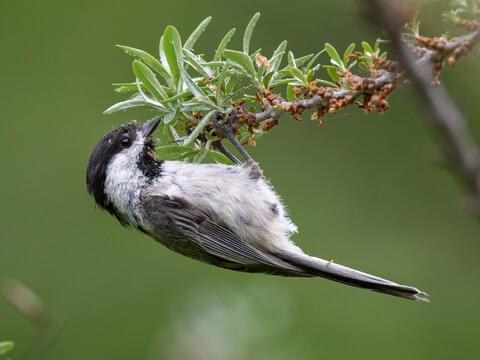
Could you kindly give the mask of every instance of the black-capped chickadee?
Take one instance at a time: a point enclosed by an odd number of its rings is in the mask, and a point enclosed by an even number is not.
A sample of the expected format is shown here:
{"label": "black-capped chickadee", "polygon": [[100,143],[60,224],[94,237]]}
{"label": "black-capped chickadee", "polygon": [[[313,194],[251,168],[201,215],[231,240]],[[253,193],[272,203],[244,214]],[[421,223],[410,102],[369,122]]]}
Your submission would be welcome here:
{"label": "black-capped chickadee", "polygon": [[413,287],[406,286],[306,254],[290,239],[298,230],[288,216],[282,202],[255,162],[249,161],[242,165],[200,164],[177,161],[164,161],[156,157],[151,136],[161,120],[156,117],[142,125],[135,123],[123,125],[106,134],[95,147],[88,164],[87,173],[87,187],[97,204],[117,218],[123,225],[132,226],[149,235],[170,249],[184,255],[216,266],[244,272],[259,272],[285,276],[306,277],[321,277],[354,286],[413,300],[427,300],[427,294]]}

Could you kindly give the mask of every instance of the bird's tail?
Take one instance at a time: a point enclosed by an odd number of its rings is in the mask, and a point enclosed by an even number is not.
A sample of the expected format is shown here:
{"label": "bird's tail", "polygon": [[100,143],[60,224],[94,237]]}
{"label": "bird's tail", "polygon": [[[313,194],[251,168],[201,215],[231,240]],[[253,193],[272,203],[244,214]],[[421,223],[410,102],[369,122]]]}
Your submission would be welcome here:
{"label": "bird's tail", "polygon": [[301,253],[285,252],[275,254],[281,259],[301,269],[307,273],[312,275],[321,277],[357,287],[364,288],[383,293],[408,299],[428,302],[428,294],[416,288],[399,284],[379,277],[328,261]]}

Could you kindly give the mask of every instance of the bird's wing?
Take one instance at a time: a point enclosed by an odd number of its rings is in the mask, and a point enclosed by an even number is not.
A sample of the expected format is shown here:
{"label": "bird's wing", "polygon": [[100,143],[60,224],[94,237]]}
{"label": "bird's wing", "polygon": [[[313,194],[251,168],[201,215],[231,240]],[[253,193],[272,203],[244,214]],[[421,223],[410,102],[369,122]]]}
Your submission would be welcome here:
{"label": "bird's wing", "polygon": [[145,195],[142,202],[144,215],[147,221],[153,226],[155,235],[163,237],[169,241],[162,241],[167,247],[184,254],[220,266],[238,270],[256,272],[264,272],[282,275],[301,276],[314,276],[295,266],[273,255],[256,248],[244,241],[231,230],[215,221],[203,211],[195,207],[184,199],[176,197],[153,195]]}
{"label": "bird's wing", "polygon": [[239,236],[226,227],[221,225],[202,211],[181,198],[152,195],[143,197],[145,218],[153,225],[155,235],[160,234],[169,240],[164,244],[174,250],[197,259],[216,265],[236,270],[255,272],[263,272],[289,276],[318,276],[346,284],[408,299],[428,301],[428,295],[413,287],[403,285],[369,274],[299,252],[281,251],[270,253],[256,248],[242,240]]}

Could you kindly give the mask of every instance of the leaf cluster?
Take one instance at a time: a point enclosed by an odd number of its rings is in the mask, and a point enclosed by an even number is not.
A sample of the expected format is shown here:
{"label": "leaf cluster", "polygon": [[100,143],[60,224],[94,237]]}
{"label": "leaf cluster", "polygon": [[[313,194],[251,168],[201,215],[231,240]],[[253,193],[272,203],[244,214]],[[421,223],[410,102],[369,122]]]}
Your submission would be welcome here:
{"label": "leaf cluster", "polygon": [[[195,51],[196,43],[211,21],[211,17],[204,19],[184,41],[176,28],[170,25],[165,28],[159,42],[158,55],[154,56],[143,50],[123,45],[116,46],[135,59],[131,62],[134,81],[114,84],[116,92],[127,95],[127,99],[110,106],[104,113],[109,114],[137,107],[146,107],[162,115],[162,130],[171,143],[159,147],[158,151],[163,157],[196,161],[213,161],[230,162],[227,158],[213,149],[213,145],[221,138],[212,123],[212,117],[218,112],[225,114],[236,108],[243,107],[249,113],[255,113],[262,110],[262,97],[269,93],[283,94],[283,98],[294,100],[299,96],[294,90],[299,87],[308,88],[313,82],[336,90],[349,87],[348,82],[342,81],[342,73],[358,67],[360,71],[368,72],[375,57],[387,55],[380,53],[380,40],[372,44],[362,42],[360,51],[355,51],[355,43],[348,46],[342,54],[332,45],[328,43],[318,52],[301,56],[297,56],[287,49],[287,41],[282,41],[269,57],[262,54],[261,49],[251,50],[251,39],[260,14],[256,13],[249,21],[243,33],[242,49],[233,49],[228,46],[236,32],[235,28],[229,30],[221,39],[215,51],[209,56]],[[238,139],[243,143],[253,143],[272,127],[262,123],[254,124],[245,121],[235,129]],[[323,67],[319,62],[321,54],[328,56]],[[321,71],[326,77],[321,79],[317,74]]]}

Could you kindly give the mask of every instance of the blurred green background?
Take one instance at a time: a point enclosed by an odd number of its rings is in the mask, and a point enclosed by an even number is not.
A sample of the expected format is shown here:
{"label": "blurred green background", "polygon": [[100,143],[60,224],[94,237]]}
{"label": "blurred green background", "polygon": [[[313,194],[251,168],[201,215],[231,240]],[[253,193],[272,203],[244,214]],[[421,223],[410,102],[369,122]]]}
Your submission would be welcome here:
{"label": "blurred green background", "polygon": [[[105,117],[101,111],[123,97],[113,92],[110,83],[131,80],[131,59],[112,45],[119,43],[145,49],[154,53],[163,27],[173,23],[185,37],[206,15],[215,17],[196,47],[210,54],[228,28],[242,29],[255,11],[263,13],[251,44],[268,54],[285,38],[297,54],[316,52],[327,40],[342,49],[352,41],[371,40],[377,35],[358,16],[358,1],[348,1],[281,3],[272,0],[231,2],[214,0],[165,2],[159,1],[20,1],[0,1],[0,66],[2,70],[0,139],[1,169],[0,236],[0,279],[18,278],[38,293],[54,317],[65,324],[47,359],[136,359],[189,358],[174,353],[192,346],[202,360],[218,343],[234,349],[216,357],[227,359],[426,359],[479,358],[480,286],[480,224],[464,210],[462,186],[444,169],[438,166],[434,139],[426,126],[416,99],[407,88],[392,95],[391,111],[382,116],[349,109],[331,118],[321,128],[306,119],[299,123],[286,118],[251,151],[289,207],[292,218],[301,230],[296,240],[307,252],[424,289],[431,294],[432,303],[415,303],[316,279],[296,279],[237,273],[208,266],[174,254],[143,235],[119,226],[114,219],[97,209],[85,190],[85,166],[94,144],[107,130],[129,119],[145,120],[150,114],[138,111]],[[478,96],[478,53],[469,56],[444,73],[443,80],[466,113],[478,138],[480,131]],[[5,302],[0,300],[0,340],[16,341],[15,358],[32,342],[39,330]],[[235,44],[240,46],[241,36],[237,32]]]}

